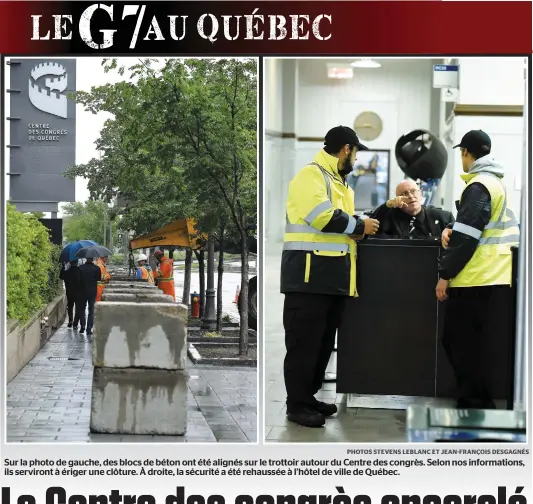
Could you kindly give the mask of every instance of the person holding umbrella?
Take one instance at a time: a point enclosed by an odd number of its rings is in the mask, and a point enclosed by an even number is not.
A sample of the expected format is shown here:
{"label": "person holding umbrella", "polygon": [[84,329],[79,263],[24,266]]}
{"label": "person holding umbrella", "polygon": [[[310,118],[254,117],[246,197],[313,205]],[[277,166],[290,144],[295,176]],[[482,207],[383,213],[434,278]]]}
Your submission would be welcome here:
{"label": "person holding umbrella", "polygon": [[110,251],[104,247],[98,246],[92,246],[78,250],[76,255],[81,258],[85,258],[88,262],[79,267],[82,279],[82,286],[83,304],[81,326],[80,333],[83,333],[85,329],[85,311],[88,305],[88,315],[86,323],[87,335],[91,335],[94,321],[94,307],[96,300],[99,282],[103,281],[101,268],[94,263],[94,259],[105,256],[110,255]]}
{"label": "person holding umbrella", "polygon": [[[80,305],[80,300],[82,292],[82,280],[80,271],[78,267],[78,260],[72,260],[60,271],[60,279],[64,281],[65,288],[67,299],[68,327],[72,327],[76,328],[81,319],[81,313],[82,305]],[[73,318],[74,306],[75,308],[75,314]],[[82,327],[86,324],[83,320]]]}

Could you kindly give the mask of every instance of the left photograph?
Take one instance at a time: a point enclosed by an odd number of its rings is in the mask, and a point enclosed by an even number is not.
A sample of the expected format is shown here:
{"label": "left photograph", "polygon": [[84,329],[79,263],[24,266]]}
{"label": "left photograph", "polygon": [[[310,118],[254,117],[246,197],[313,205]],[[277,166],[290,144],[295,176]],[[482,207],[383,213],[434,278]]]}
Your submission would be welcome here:
{"label": "left photograph", "polygon": [[248,58],[207,59],[149,58],[12,58],[6,59],[3,86],[6,154],[4,172],[6,186],[7,330],[4,342],[6,402],[6,443],[106,443],[257,443],[257,269],[258,59]]}

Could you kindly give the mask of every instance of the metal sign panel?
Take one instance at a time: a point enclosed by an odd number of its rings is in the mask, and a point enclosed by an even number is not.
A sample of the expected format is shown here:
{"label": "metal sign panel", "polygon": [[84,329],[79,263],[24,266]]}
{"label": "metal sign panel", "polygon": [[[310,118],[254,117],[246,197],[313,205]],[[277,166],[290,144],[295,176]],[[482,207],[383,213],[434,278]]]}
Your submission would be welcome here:
{"label": "metal sign panel", "polygon": [[458,73],[459,69],[458,65],[433,65],[433,88],[458,88]]}
{"label": "metal sign panel", "polygon": [[75,164],[76,118],[76,104],[68,95],[76,91],[76,59],[23,59],[10,61],[11,74],[9,91],[11,108],[10,127],[10,199],[20,208],[29,204],[33,207],[42,207],[42,211],[47,211],[61,202],[75,202],[75,181],[64,177],[65,171]]}

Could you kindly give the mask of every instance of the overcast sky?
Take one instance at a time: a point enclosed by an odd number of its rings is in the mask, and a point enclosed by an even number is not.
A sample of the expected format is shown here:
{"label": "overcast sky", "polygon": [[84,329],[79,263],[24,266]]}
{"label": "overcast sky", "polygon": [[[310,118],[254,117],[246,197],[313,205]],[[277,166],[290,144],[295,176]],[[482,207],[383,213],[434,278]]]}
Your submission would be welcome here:
{"label": "overcast sky", "polygon": [[[85,111],[81,105],[77,105],[76,133],[76,164],[86,163],[98,154],[95,147],[95,143],[105,122],[112,115],[105,113],[94,114]],[[110,82],[117,82],[123,80],[129,80],[127,74],[122,77],[115,71],[106,74],[102,66],[102,57],[78,57],[76,68],[76,90],[81,91],[90,91],[91,87],[103,85]],[[87,180],[76,178],[76,201],[84,202],[90,197],[87,188]],[[129,58],[118,58],[119,65],[131,66],[139,59],[131,57]],[[10,68],[7,64],[5,70],[6,88],[9,88]],[[5,148],[6,173],[10,171],[9,160],[9,149]],[[6,117],[10,116],[9,95],[7,93],[5,102],[6,108]],[[9,125],[6,120],[5,130],[6,134],[5,146],[9,144]],[[9,180],[6,180],[6,198],[9,199]],[[157,57],[160,66],[164,65],[165,59]],[[50,58],[55,61],[63,58]]]}

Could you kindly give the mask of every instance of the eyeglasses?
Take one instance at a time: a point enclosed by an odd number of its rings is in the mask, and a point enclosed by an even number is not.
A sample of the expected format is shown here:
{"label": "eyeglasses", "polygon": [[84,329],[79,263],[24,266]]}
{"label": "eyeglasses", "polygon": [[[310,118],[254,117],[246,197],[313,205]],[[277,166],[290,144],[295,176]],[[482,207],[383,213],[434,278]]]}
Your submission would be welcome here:
{"label": "eyeglasses", "polygon": [[407,197],[412,195],[413,196],[417,195],[420,191],[419,187],[415,189],[407,190],[401,193],[400,196],[402,196]]}

